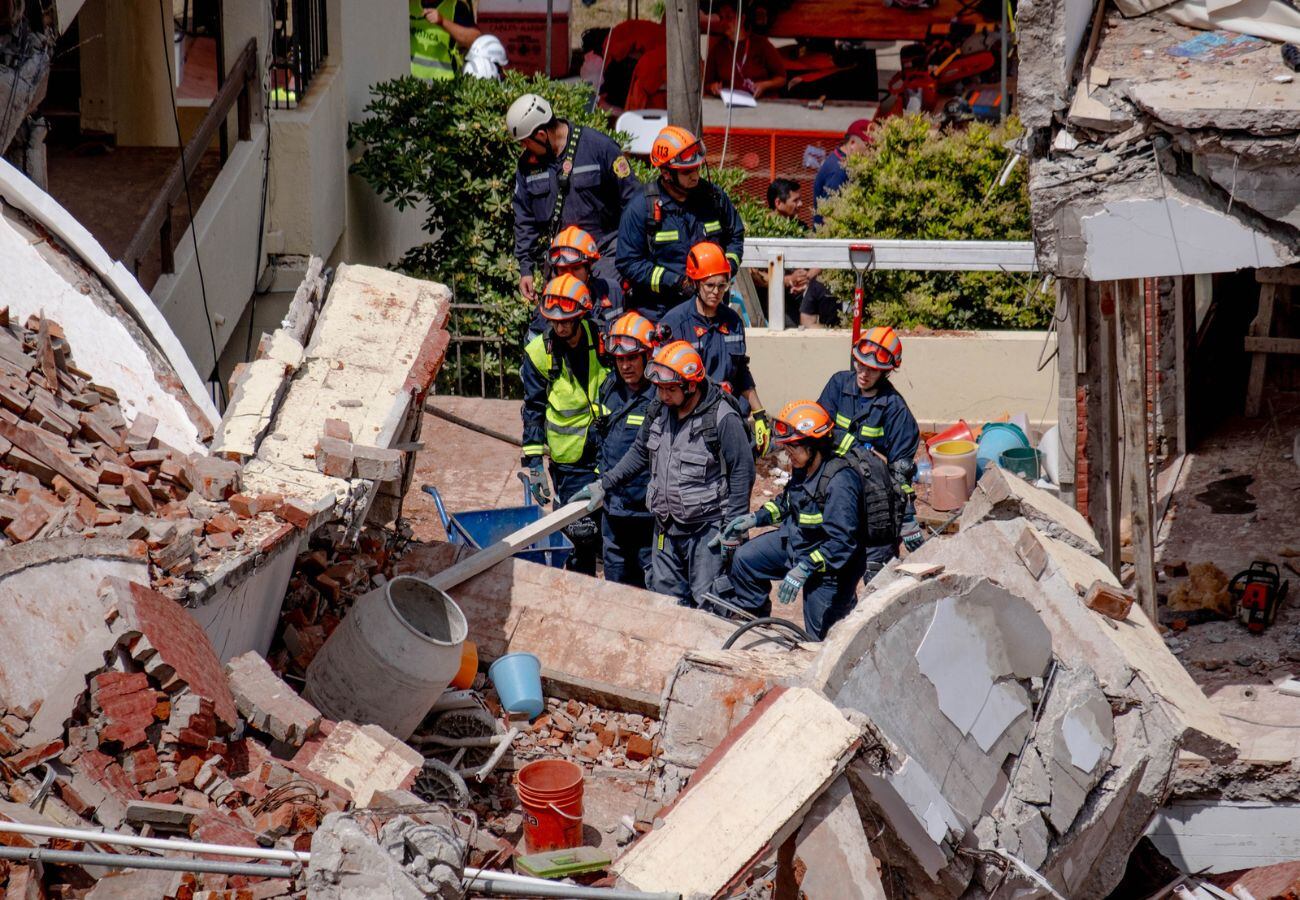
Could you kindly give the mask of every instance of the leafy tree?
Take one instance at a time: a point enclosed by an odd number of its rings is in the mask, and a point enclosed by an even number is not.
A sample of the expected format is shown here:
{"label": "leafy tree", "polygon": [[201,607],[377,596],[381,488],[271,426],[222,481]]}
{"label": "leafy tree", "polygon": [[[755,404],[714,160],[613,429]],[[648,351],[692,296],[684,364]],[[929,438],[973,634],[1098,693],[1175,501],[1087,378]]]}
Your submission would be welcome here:
{"label": "leafy tree", "polygon": [[[503,368],[512,391],[517,392],[522,340],[532,308],[518,294],[519,268],[513,257],[513,216],[511,199],[519,148],[503,128],[504,116],[511,102],[524,92],[538,93],[551,103],[558,116],[587,127],[608,128],[603,112],[592,112],[590,87],[508,72],[502,82],[468,78],[427,82],[408,77],[375,85],[366,119],[351,126],[350,138],[362,151],[351,170],[364,177],[384,199],[401,209],[423,206],[427,211],[424,227],[432,239],[408,251],[398,265],[406,272],[445,283],[455,292],[454,326],[461,334],[495,336],[501,340],[486,355],[482,366],[490,383]],[[736,205],[752,235],[797,236],[800,226],[771,213],[764,205],[745,198]],[[712,174],[724,188],[734,189],[744,175],[737,170]],[[651,176],[649,166],[633,160],[634,171],[644,181]],[[454,383],[453,366],[443,368],[443,387]],[[458,304],[482,304],[482,309],[461,309]],[[478,369],[477,353],[467,368]]]}
{"label": "leafy tree", "polygon": [[[1025,163],[1016,164],[1004,186],[996,185],[1011,154],[1006,145],[1021,133],[1020,122],[1013,118],[999,128],[976,122],[961,128],[943,129],[925,115],[889,118],[879,126],[869,150],[848,160],[849,181],[820,208],[826,223],[819,236],[843,238],[868,237],[930,240],[1030,240],[1031,228]],[[868,274],[866,320],[909,328],[956,329],[1027,329],[1045,326],[1052,312],[1051,294],[1037,292],[1035,276],[980,272],[890,272]],[[842,272],[826,274],[836,296],[852,297],[852,273]]]}

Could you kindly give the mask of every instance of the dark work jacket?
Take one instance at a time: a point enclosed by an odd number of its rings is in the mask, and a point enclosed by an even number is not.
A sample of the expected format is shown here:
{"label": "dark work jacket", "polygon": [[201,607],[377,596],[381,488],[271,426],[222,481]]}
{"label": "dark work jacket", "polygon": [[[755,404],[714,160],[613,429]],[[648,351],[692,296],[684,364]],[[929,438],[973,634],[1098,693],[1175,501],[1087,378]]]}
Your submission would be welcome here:
{"label": "dark work jacket", "polygon": [[[841,460],[824,460],[812,479],[807,479],[801,470],[796,469],[782,494],[763,505],[762,512],[783,530],[796,562],[807,562],[813,570],[835,572],[847,564],[862,548],[858,535],[862,505],[862,481],[855,468]],[[820,487],[825,502],[818,504],[814,498]]]}
{"label": "dark work jacket", "polygon": [[[601,405],[608,412],[600,419],[599,472],[608,472],[614,468],[634,442],[644,423],[646,413],[656,396],[656,389],[649,380],[644,381],[641,390],[633,394],[617,372],[612,371],[600,389]],[[608,492],[605,501],[605,509],[610,515],[621,516],[650,517],[645,501],[650,474],[648,469]]]}
{"label": "dark work jacket", "polygon": [[855,442],[881,453],[891,465],[911,462],[917,450],[920,434],[918,425],[904,398],[887,379],[878,380],[876,394],[868,398],[859,391],[853,370],[844,370],[833,375],[824,388],[818,402],[835,421],[835,444],[840,456]]}
{"label": "dark work jacket", "polygon": [[709,379],[718,384],[727,383],[737,397],[755,386],[748,363],[744,325],[738,313],[723,301],[712,320],[698,313],[694,299],[683,303],[667,312],[659,323],[671,329],[672,340],[685,340],[701,355]]}

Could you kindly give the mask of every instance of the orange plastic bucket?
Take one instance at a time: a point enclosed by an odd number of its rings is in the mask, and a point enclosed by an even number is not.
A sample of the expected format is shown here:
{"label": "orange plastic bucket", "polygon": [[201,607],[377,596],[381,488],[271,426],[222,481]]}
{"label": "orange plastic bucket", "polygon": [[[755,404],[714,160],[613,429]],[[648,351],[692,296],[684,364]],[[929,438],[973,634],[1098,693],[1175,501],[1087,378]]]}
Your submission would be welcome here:
{"label": "orange plastic bucket", "polygon": [[566,760],[549,759],[531,762],[520,769],[516,776],[516,788],[523,807],[524,833],[529,851],[534,853],[563,849],[571,849],[582,845],[584,775],[580,766]]}
{"label": "orange plastic bucket", "polygon": [[474,642],[467,639],[463,643],[459,670],[451,681],[451,686],[457,689],[466,690],[471,688],[478,670],[478,660],[477,647]]}
{"label": "orange plastic bucket", "polygon": [[974,433],[968,423],[960,419],[957,423],[929,438],[925,444],[928,452],[937,444],[949,441],[975,441]]}

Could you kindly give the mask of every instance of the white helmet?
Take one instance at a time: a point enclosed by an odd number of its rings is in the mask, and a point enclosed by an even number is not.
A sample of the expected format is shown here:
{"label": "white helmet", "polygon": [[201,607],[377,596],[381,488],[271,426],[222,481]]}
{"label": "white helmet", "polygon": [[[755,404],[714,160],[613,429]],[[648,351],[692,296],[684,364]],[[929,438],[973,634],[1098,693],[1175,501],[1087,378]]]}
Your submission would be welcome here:
{"label": "white helmet", "polygon": [[554,114],[551,105],[541,96],[532,93],[522,95],[511,105],[506,114],[506,127],[516,141],[522,141],[530,137],[554,118]]}
{"label": "white helmet", "polygon": [[507,52],[499,39],[493,35],[482,35],[474,40],[466,56],[464,74],[470,76],[483,79],[500,80],[501,76],[500,69],[508,64]]}

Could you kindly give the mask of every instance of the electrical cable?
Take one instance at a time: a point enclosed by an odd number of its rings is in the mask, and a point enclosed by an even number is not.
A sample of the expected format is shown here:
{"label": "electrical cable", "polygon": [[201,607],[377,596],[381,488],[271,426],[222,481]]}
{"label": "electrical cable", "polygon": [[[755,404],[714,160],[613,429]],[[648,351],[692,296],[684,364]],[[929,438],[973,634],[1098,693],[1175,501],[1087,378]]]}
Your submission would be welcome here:
{"label": "electrical cable", "polygon": [[189,224],[205,320],[213,356],[212,368],[209,379],[216,382],[222,409],[227,405],[226,391],[219,374],[219,356],[215,340],[215,333],[209,306],[197,237],[193,203],[188,174],[186,170],[185,149],[176,103],[175,80],[171,66],[171,47],[168,41],[168,21],[163,0],[159,0],[161,36],[164,50],[164,63],[167,69],[170,100],[181,163],[181,171],[188,211]]}
{"label": "electrical cable", "polygon": [[800,640],[809,643],[816,643],[816,638],[796,624],[785,619],[770,616],[757,618],[742,624],[727,640],[722,646],[723,650],[730,649],[737,640],[751,629],[762,626],[779,626],[787,629],[798,636]]}

